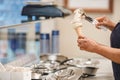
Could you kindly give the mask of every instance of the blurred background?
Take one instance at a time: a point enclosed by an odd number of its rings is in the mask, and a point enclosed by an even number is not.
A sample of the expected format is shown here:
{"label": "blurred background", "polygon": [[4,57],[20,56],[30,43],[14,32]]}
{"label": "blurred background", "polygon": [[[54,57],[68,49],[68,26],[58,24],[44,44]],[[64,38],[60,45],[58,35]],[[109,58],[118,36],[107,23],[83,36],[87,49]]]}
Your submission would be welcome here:
{"label": "blurred background", "polygon": [[[43,52],[53,54],[52,49],[55,41],[52,42],[52,37],[54,33],[57,34],[57,40],[58,40],[55,45],[57,45],[57,52],[55,52],[55,53],[64,55],[70,58],[74,57],[78,57],[97,58],[103,58],[103,57],[94,53],[90,53],[85,51],[82,51],[78,48],[77,43],[77,35],[73,28],[73,24],[72,26],[71,21],[73,18],[73,14],[69,12],[74,10],[70,7],[71,6],[73,7],[76,5],[75,4],[78,6],[74,8],[76,8],[79,6],[77,2],[77,4],[76,3],[77,1],[70,0],[43,0],[43,2],[48,1],[54,1],[56,5],[61,7],[65,6],[68,10],[67,9],[66,12],[68,11],[68,15],[64,17],[63,16],[45,17],[42,15],[39,18],[39,20],[36,16],[32,16],[32,20],[29,15],[29,18],[27,14],[27,13],[24,12],[28,6],[29,5],[37,4],[36,3],[36,1],[41,1],[39,0],[0,0],[0,26],[3,27],[8,27],[0,29],[0,57],[2,58],[8,56],[13,56],[12,53],[15,56],[23,54],[35,53],[37,52],[35,52],[38,47],[36,49],[35,46],[41,46],[34,43],[37,42],[41,43],[43,42],[39,40],[43,38],[41,37],[45,35],[47,36],[46,39],[50,40],[49,44],[47,44],[47,46],[50,50],[47,52]],[[84,35],[95,40],[100,43],[110,46],[110,35],[111,31],[107,30],[105,31],[96,29],[94,25],[86,21],[83,21],[83,26],[82,31]],[[111,4],[112,4],[111,7],[111,11],[107,12],[106,11],[98,12],[101,10],[96,11],[97,9],[94,11],[88,10],[86,8],[86,14],[94,18],[105,15],[107,16],[115,22],[117,23],[119,20],[119,13],[120,15],[119,6],[118,8],[120,1],[118,0],[114,0]],[[89,4],[90,1],[87,2],[82,2],[86,4],[87,5],[91,6],[96,3],[93,0],[93,4]],[[104,4],[103,5],[111,5],[109,3],[109,1],[111,1],[112,0],[106,0]],[[38,50],[38,55],[42,54],[41,49],[40,47]],[[73,5],[69,2],[72,1],[74,2]],[[29,11],[35,10],[31,8]],[[50,8],[46,9],[46,10],[50,10],[52,8],[48,9]],[[14,39],[13,37],[18,37]],[[3,53],[7,53],[5,54],[3,56]],[[46,14],[45,11],[43,14]],[[63,9],[63,13],[65,12]],[[82,0],[78,1],[78,3],[79,2]],[[99,2],[98,0],[97,5]],[[70,4],[70,6],[69,7],[68,5]],[[55,13],[54,11],[51,12]],[[103,6],[101,5],[99,7]],[[100,1],[103,2],[105,1]]]}
{"label": "blurred background", "polygon": [[[37,63],[37,64],[41,61],[47,60],[43,63],[39,63],[38,67],[42,65],[43,67],[43,64],[45,68],[45,66],[48,62],[50,66],[47,65],[47,69],[51,68],[53,65],[56,69],[56,63],[59,63],[56,61],[56,55],[61,55],[63,56],[59,58],[63,61],[67,59],[69,59],[68,60],[72,58],[81,60],[82,58],[84,63],[84,59],[88,60],[88,61],[92,59],[99,60],[97,61],[101,63],[98,65],[100,69],[99,69],[98,73],[103,74],[106,76],[99,79],[105,79],[105,77],[110,78],[107,80],[113,80],[111,61],[95,53],[88,52],[80,50],[78,46],[77,45],[77,39],[78,37],[73,27],[75,26],[70,22],[72,21],[74,16],[73,11],[78,8],[83,8],[88,16],[94,18],[102,16],[107,16],[113,21],[117,23],[119,22],[120,18],[119,19],[120,13],[119,6],[120,0],[0,0],[0,62],[5,65],[20,66],[30,66]],[[83,24],[82,31],[83,35],[92,39],[100,43],[105,45],[110,46],[110,37],[111,31],[107,30],[100,30],[96,29],[94,25],[84,20],[83,19]],[[61,66],[62,65],[58,66],[57,67],[57,68]],[[55,55],[55,56],[51,56],[51,55]],[[51,69],[54,70],[54,68]],[[99,74],[98,77],[99,78]]]}

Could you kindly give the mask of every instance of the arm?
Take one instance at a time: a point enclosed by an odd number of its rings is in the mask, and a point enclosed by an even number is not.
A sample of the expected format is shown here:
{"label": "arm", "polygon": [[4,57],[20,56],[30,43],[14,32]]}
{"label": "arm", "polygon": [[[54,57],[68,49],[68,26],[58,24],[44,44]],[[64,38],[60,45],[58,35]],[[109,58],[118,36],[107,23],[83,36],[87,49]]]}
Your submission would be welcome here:
{"label": "arm", "polygon": [[119,63],[120,65],[120,49],[108,47],[106,46],[105,46],[100,45],[96,47],[95,53],[97,53],[113,61],[114,62]]}
{"label": "arm", "polygon": [[104,26],[110,30],[112,31],[116,25],[116,23],[115,23],[108,18],[109,17],[104,16],[96,18],[96,21],[97,19],[99,23],[96,24],[96,26],[99,30],[100,26]]}
{"label": "arm", "polygon": [[[120,63],[120,49],[108,47],[98,43],[93,40],[89,39],[85,37],[83,38],[79,37],[78,40],[78,45],[81,50],[83,50],[95,53],[99,54],[117,63]],[[99,26],[104,26],[108,28],[108,29],[112,31],[115,27],[116,25],[117,24],[113,22],[108,18],[104,16],[103,17],[95,18],[97,19],[99,23],[97,24],[96,25],[97,28],[99,28]]]}
{"label": "arm", "polygon": [[78,40],[78,45],[81,50],[84,50],[90,52],[96,53],[101,55],[117,63],[120,63],[120,49],[113,48],[102,45],[98,43],[93,40],[86,38],[82,39],[84,38],[81,39],[80,37]]}

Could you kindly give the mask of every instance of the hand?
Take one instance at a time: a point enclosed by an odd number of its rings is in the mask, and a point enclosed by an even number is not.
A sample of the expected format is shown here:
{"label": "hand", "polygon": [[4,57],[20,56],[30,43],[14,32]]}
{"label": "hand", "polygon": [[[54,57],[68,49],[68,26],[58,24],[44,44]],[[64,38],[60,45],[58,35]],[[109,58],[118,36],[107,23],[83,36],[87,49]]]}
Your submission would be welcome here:
{"label": "hand", "polygon": [[97,47],[98,45],[99,47],[99,44],[93,40],[89,39],[85,37],[84,38],[82,37],[83,38],[79,37],[77,41],[78,43],[78,47],[82,50],[84,50],[90,52],[97,52],[95,51]]}
{"label": "hand", "polygon": [[116,25],[116,23],[112,22],[108,17],[104,16],[100,17],[96,18],[96,19],[99,23],[96,24],[96,26],[99,30],[100,27],[98,26],[104,26],[111,30],[113,30]]}

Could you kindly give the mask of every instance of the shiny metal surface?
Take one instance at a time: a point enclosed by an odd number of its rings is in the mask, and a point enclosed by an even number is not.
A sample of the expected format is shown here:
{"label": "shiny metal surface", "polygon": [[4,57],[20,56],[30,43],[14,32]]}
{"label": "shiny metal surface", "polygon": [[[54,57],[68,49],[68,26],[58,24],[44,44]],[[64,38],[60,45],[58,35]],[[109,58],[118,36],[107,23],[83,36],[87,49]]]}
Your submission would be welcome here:
{"label": "shiny metal surface", "polygon": [[47,61],[51,61],[62,62],[68,59],[66,56],[60,55],[49,55],[45,54],[40,56],[40,60],[46,62]]}
{"label": "shiny metal surface", "polygon": [[91,76],[93,78],[96,74],[98,68],[94,66],[96,66],[98,63],[99,62],[93,61],[90,59],[79,59],[81,58],[77,59],[73,58],[74,59],[68,59],[67,57],[60,55],[41,55],[40,58],[41,62],[40,60],[40,63],[33,66],[32,71],[34,73],[40,74],[40,77],[37,77],[43,80],[82,80],[86,79],[85,80],[90,77],[91,80]]}
{"label": "shiny metal surface", "polygon": [[114,78],[112,74],[110,73],[100,73],[96,75],[97,76],[87,78],[84,80],[114,80]]}

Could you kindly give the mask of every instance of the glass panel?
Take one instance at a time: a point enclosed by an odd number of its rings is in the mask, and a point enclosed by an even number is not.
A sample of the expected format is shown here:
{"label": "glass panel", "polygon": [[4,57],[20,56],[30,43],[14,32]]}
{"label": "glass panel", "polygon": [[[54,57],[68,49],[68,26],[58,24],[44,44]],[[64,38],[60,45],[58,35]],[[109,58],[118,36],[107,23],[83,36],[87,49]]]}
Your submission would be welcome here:
{"label": "glass panel", "polygon": [[[40,22],[33,22],[29,23],[25,23],[11,26],[6,26],[6,28],[1,29],[0,27],[0,63],[1,61],[4,65],[5,64],[16,59],[17,58],[23,56],[27,54],[34,54],[38,56],[40,55],[40,39],[39,41],[40,31]],[[38,33],[37,36],[38,40],[37,38],[37,42],[36,42],[35,38],[36,39],[36,34],[35,28],[36,28],[36,24],[38,24],[37,27],[39,30],[37,30],[37,33]]]}
{"label": "glass panel", "polygon": [[25,5],[25,1],[29,1],[27,0],[0,0],[0,26],[9,25],[18,24],[19,23],[20,24],[22,19],[26,19],[26,17],[21,16],[21,11],[24,5]]}

